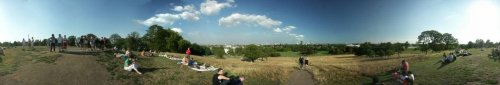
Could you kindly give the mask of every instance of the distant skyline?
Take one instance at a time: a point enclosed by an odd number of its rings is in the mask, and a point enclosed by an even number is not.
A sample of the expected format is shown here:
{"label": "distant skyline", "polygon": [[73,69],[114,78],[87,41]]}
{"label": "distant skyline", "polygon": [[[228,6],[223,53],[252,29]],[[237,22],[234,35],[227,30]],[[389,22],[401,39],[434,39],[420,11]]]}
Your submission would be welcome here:
{"label": "distant skyline", "polygon": [[376,43],[383,42],[406,42],[415,43],[419,34],[423,31],[434,30],[444,33],[451,33],[462,44],[479,39],[490,40],[496,42],[500,41],[500,1],[496,0],[306,0],[183,0],[1,0],[0,6],[0,41],[20,41],[28,36],[38,39],[48,38],[52,34],[73,35],[77,36],[92,33],[100,37],[108,37],[115,32],[125,37],[131,32],[136,31],[144,35],[149,26],[155,24],[178,31],[184,38],[194,43],[205,44],[259,44],[288,43],[293,44],[302,41],[306,43],[353,43],[372,42]]}

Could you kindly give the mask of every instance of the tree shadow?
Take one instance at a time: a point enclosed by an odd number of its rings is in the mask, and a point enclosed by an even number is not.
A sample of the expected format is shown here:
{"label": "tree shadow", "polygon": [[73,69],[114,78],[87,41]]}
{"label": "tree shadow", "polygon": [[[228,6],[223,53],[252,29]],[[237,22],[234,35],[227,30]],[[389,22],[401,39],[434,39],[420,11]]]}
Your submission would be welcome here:
{"label": "tree shadow", "polygon": [[165,67],[163,68],[139,68],[138,70],[143,73],[153,72],[160,69],[170,69]]}
{"label": "tree shadow", "polygon": [[65,52],[60,52],[63,53],[67,54],[82,55],[95,55],[93,56],[100,55],[98,54],[102,52],[98,51],[63,51]]}

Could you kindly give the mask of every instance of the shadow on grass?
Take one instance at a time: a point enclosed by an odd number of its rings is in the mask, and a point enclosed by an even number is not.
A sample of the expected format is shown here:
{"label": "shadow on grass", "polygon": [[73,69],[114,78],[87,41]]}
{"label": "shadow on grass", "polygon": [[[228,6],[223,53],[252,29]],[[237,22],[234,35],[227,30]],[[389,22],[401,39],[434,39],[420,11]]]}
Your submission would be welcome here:
{"label": "shadow on grass", "polygon": [[61,52],[64,53],[68,54],[81,55],[91,55],[95,56],[100,55],[98,54],[102,52],[96,51],[64,51],[66,52]]}
{"label": "shadow on grass", "polygon": [[455,61],[457,60],[453,60],[449,62],[445,62],[439,61],[435,64],[440,63],[441,63],[440,67],[436,68],[439,69],[440,69],[454,62]]}
{"label": "shadow on grass", "polygon": [[169,69],[165,67],[163,68],[139,68],[139,72],[140,71],[143,73],[153,72],[158,70],[161,69]]}

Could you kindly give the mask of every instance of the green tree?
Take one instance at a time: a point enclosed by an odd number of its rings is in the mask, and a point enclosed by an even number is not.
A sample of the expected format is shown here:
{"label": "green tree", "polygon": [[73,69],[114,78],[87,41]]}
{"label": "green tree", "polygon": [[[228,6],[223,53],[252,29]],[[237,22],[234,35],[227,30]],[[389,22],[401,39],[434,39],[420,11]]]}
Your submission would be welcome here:
{"label": "green tree", "polygon": [[119,35],[120,34],[115,33],[113,34],[109,37],[109,39],[112,45],[113,44],[117,44],[115,43],[121,39],[123,38]]}
{"label": "green tree", "polygon": [[145,42],[148,46],[149,47],[154,50],[165,51],[169,51],[169,50],[166,45],[167,45],[167,40],[170,34],[163,27],[156,25],[152,25],[154,26],[150,26],[143,38]]}
{"label": "green tree", "polygon": [[214,54],[217,58],[225,58],[223,57],[225,53],[224,51],[224,48],[221,46],[216,46],[218,47],[213,47],[212,50]]}
{"label": "green tree", "polygon": [[477,39],[475,42],[476,45],[474,46],[477,48],[483,48],[485,43],[483,39]]}
{"label": "green tree", "polygon": [[397,52],[398,56],[399,57],[400,57],[400,53],[404,51],[405,49],[405,45],[407,42],[404,44],[397,42],[399,43],[395,43],[393,48],[395,48],[393,49]]}
{"label": "green tree", "polygon": [[182,36],[180,36],[177,32],[170,30],[172,29],[167,29],[166,32],[167,33],[169,34],[166,40],[167,42],[165,43],[168,50],[168,51],[173,52],[175,52],[180,53],[184,51],[179,51],[178,48],[179,46],[178,41],[183,40]]}
{"label": "green tree", "polygon": [[178,47],[178,52],[184,52],[188,49],[187,48],[191,47],[191,43],[189,41],[185,40],[179,40],[178,43],[179,44]]}
{"label": "green tree", "polygon": [[453,34],[445,33],[441,36],[443,37],[441,37],[445,44],[445,49],[449,49],[447,50],[452,49],[456,49],[454,48],[458,47],[459,43],[458,45],[458,40],[451,35]]}
{"label": "green tree", "polygon": [[432,50],[436,51],[438,47],[436,47],[441,41],[441,36],[442,34],[434,30],[428,30],[430,31],[425,31],[421,33],[418,37],[418,39],[417,44],[419,45],[419,49],[422,51],[426,52],[427,55],[428,50]]}
{"label": "green tree", "polygon": [[134,31],[135,32],[131,32],[130,35],[129,33],[126,39],[124,40],[126,41],[125,44],[126,47],[131,49],[132,50],[136,50],[134,51],[140,50],[139,47],[140,43],[141,45],[140,38],[140,34],[138,32]]}
{"label": "green tree", "polygon": [[265,56],[265,54],[261,49],[259,46],[252,44],[251,45],[247,45],[244,49],[245,50],[244,55],[246,57],[252,61],[250,62],[253,62],[257,59]]}
{"label": "green tree", "polygon": [[408,41],[407,40],[404,44],[404,49],[408,49],[410,45]]}

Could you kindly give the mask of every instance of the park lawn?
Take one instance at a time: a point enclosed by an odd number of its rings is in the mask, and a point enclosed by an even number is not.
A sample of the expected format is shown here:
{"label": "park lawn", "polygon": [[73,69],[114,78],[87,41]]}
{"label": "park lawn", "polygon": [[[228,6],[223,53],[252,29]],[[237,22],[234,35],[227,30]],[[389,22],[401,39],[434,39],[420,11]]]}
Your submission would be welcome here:
{"label": "park lawn", "polygon": [[[452,51],[441,52],[429,54],[427,58],[417,61],[410,61],[410,71],[414,72],[415,78],[415,84],[430,85],[436,85],[434,84],[443,85],[448,85],[479,84],[498,84],[498,77],[500,77],[500,62],[496,62],[488,57],[486,56],[490,53],[490,49],[486,49],[485,51],[481,51],[478,49],[470,49],[469,51],[474,55],[463,57],[458,57],[457,60],[449,64],[441,66],[441,63],[437,62],[443,57],[441,57],[443,53],[448,53]],[[386,81],[383,83],[387,83],[391,82],[390,80],[390,73],[386,71],[380,73],[376,76],[382,81]],[[372,82],[368,80],[363,83]]]}
{"label": "park lawn", "polygon": [[27,46],[24,50],[21,46],[16,46],[18,47],[10,48],[4,50],[5,56],[2,55],[2,61],[0,64],[0,76],[4,76],[5,75],[10,74],[15,71],[18,67],[25,63],[40,63],[38,62],[53,63],[59,56],[60,58],[61,54],[52,52],[48,52],[48,48],[47,50],[45,46],[35,46],[34,49],[28,49]]}

